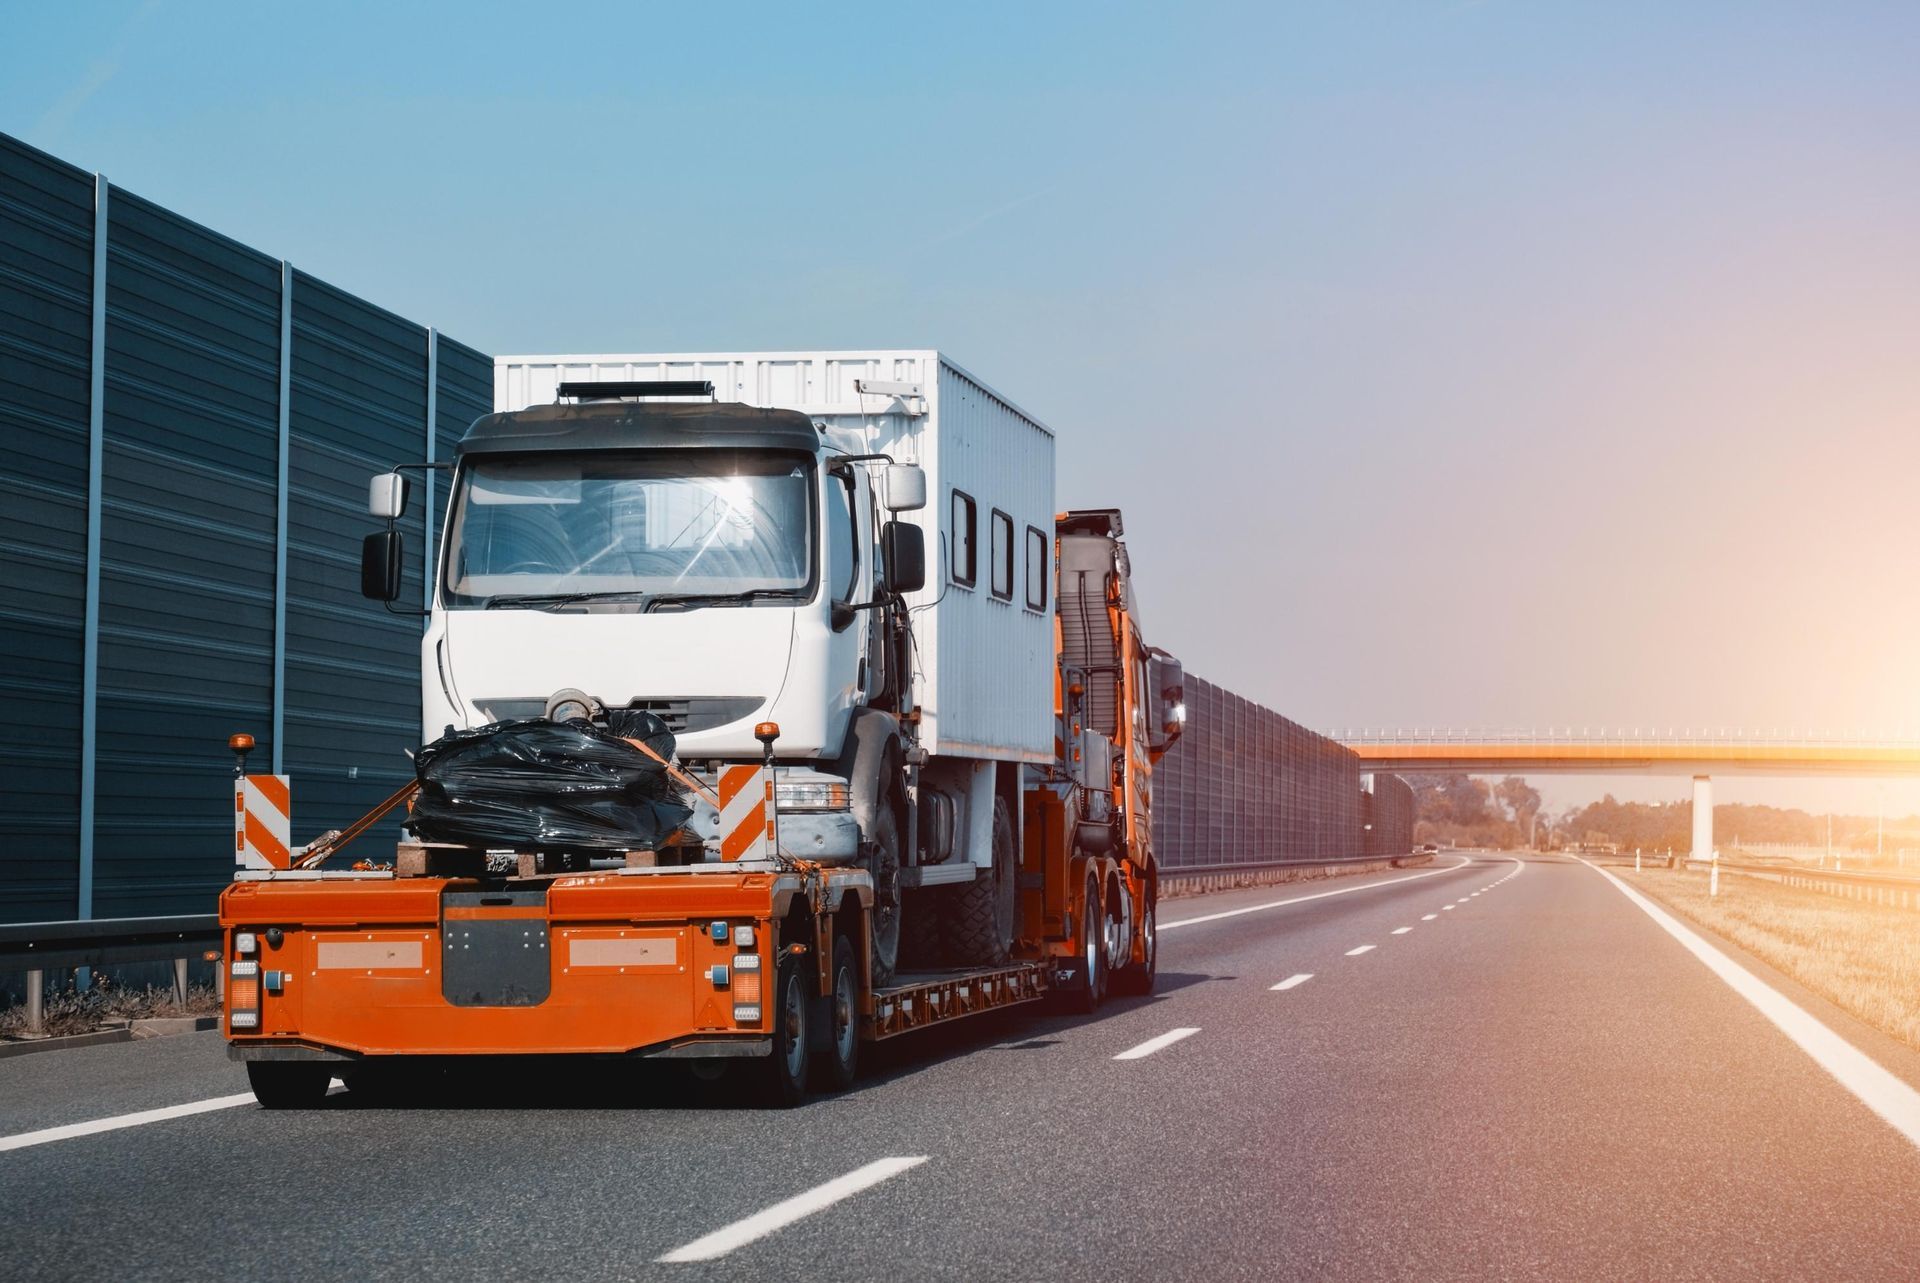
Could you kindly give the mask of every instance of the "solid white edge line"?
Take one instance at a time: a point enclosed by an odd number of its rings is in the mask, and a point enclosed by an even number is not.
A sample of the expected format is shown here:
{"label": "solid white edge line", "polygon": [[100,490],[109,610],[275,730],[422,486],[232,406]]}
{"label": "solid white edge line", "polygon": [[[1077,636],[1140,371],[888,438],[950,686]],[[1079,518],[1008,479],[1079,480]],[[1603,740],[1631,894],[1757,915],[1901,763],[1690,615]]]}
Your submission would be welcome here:
{"label": "solid white edge line", "polygon": [[1173,1029],[1139,1044],[1114,1056],[1113,1060],[1134,1060],[1144,1058],[1200,1031],[1197,1027],[1182,1027]]}
{"label": "solid white edge line", "polygon": [[1311,979],[1314,973],[1298,973],[1270,987],[1270,991],[1286,991],[1306,982]]}
{"label": "solid white edge line", "polygon": [[237,1094],[38,1130],[0,1138],[0,1153],[54,1142],[128,1128],[256,1103],[254,1094],[247,1092]]}
{"label": "solid white edge line", "polygon": [[716,1259],[821,1210],[928,1161],[928,1155],[882,1158],[692,1241],[655,1259],[662,1263],[679,1263]]}
{"label": "solid white edge line", "polygon": [[1351,957],[1358,956],[1373,950],[1376,946],[1368,943],[1346,951],[1345,956]]}
{"label": "solid white edge line", "polygon": [[1473,863],[1469,857],[1454,865],[1397,878],[1336,889],[1257,905],[1222,911],[1193,918],[1158,924],[1158,930],[1163,931],[1224,919],[1329,897],[1385,887],[1457,870]]}
{"label": "solid white edge line", "polygon": [[1819,1020],[1727,956],[1708,941],[1608,871],[1581,858],[1581,862],[1608,881],[1788,1037],[1847,1090],[1913,1144],[1920,1148],[1920,1092],[1890,1073]]}

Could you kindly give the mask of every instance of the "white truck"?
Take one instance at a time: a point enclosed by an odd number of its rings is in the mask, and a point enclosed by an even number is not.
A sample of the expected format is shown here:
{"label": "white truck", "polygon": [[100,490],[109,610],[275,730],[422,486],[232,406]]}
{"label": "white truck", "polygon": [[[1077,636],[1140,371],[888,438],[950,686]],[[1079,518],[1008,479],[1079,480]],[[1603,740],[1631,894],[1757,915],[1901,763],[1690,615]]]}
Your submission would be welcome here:
{"label": "white truck", "polygon": [[[455,730],[547,713],[569,700],[656,712],[676,735],[679,760],[708,780],[764,752],[757,732],[773,723],[781,846],[819,864],[861,863],[873,874],[873,972],[883,981],[901,967],[1005,962],[1015,936],[1024,766],[1054,762],[1054,437],[1044,426],[936,351],[504,356],[496,360],[495,412],[468,431],[452,471],[423,651],[423,743]],[[725,798],[690,795],[703,860],[730,857]],[[396,599],[401,541],[393,529],[370,540],[369,595]],[[396,517],[406,503],[404,483],[376,480],[376,508]]]}

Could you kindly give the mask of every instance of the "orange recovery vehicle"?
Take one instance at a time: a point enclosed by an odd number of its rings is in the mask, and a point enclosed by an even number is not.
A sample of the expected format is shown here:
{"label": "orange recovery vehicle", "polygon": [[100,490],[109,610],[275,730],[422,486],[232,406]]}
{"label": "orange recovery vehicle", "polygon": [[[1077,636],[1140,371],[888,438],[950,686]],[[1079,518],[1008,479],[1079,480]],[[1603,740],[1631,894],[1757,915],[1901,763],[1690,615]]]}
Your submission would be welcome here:
{"label": "orange recovery vehicle", "polygon": [[[261,1103],[272,1108],[317,1103],[337,1076],[349,1090],[410,1059],[565,1055],[723,1062],[768,1104],[788,1104],[853,1081],[862,1043],[1044,998],[1087,1012],[1113,992],[1148,993],[1156,981],[1158,888],[1151,824],[1151,771],[1184,722],[1180,665],[1143,641],[1118,510],[1060,513],[1052,535],[1054,758],[1017,767],[1013,794],[993,810],[994,841],[1018,870],[1006,883],[1005,955],[987,964],[942,951],[943,932],[906,926],[895,966],[876,959],[875,930],[901,893],[874,859],[839,865],[809,859],[784,833],[774,765],[779,726],[755,727],[766,754],[760,762],[663,762],[683,792],[730,817],[725,850],[684,832],[610,860],[531,850],[482,850],[404,838],[391,857],[339,868],[339,851],[382,815],[411,805],[412,785],[346,831],[294,846],[288,778],[245,772],[246,736],[235,736],[236,879],[219,898],[226,973],[223,1028]],[[908,736],[898,810],[886,818],[918,853],[942,817],[916,797],[912,735],[917,709],[907,698],[901,720]],[[992,901],[923,877],[918,888],[924,923],[992,910]],[[552,718],[592,712],[561,698]]]}

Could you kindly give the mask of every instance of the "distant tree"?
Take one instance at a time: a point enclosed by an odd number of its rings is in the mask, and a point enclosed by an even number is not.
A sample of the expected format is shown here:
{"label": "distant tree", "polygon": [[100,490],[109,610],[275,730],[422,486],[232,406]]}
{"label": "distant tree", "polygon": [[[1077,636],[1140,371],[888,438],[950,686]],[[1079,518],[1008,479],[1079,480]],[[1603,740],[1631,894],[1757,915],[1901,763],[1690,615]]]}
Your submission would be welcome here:
{"label": "distant tree", "polygon": [[1538,790],[1530,786],[1523,777],[1507,776],[1495,787],[1494,794],[1501,804],[1505,806],[1511,819],[1523,831],[1529,828],[1542,807],[1542,797]]}

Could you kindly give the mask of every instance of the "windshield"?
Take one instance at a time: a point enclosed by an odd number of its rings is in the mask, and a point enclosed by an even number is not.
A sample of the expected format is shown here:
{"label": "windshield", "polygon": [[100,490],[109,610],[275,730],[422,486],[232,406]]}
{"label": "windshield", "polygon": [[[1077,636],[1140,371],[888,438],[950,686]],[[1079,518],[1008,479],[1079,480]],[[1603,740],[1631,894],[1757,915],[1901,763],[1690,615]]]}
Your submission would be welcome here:
{"label": "windshield", "polygon": [[549,606],[601,597],[664,605],[677,600],[805,599],[812,588],[813,505],[811,460],[791,455],[722,450],[675,450],[644,453],[478,457],[464,463],[450,522],[444,601],[452,607]]}

